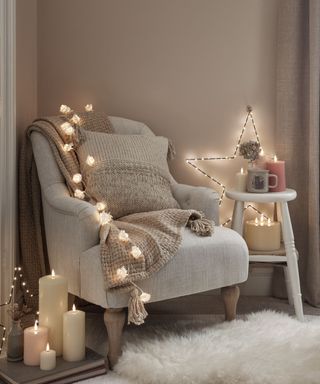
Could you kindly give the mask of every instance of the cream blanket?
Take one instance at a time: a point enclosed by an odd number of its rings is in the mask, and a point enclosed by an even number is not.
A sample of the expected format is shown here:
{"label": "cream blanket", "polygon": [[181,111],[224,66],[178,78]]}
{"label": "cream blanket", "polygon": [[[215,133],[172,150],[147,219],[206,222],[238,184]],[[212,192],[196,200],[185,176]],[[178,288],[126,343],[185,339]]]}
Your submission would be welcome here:
{"label": "cream blanket", "polygon": [[[147,315],[143,304],[148,296],[143,293],[136,284],[139,280],[148,278],[174,257],[181,243],[181,236],[180,231],[182,227],[188,226],[199,235],[210,236],[213,229],[212,223],[204,218],[199,212],[193,210],[167,209],[166,210],[132,214],[107,223],[101,226],[100,234],[101,242],[101,263],[105,278],[106,288],[110,290],[122,290],[131,291],[131,297],[128,304],[128,321],[137,324],[142,324]],[[85,186],[73,181],[73,175],[81,172],[76,152],[77,146],[84,140],[78,128],[109,133],[113,131],[107,115],[91,112],[79,114],[81,121],[77,124],[72,124],[75,133],[67,135],[61,127],[62,123],[69,122],[72,115],[67,115],[34,120],[32,125],[28,128],[26,140],[22,148],[20,162],[19,190],[20,248],[22,262],[28,283],[33,292],[38,292],[38,279],[43,275],[49,272],[49,265],[46,252],[43,227],[40,188],[33,157],[30,135],[33,131],[37,131],[44,135],[48,140],[59,168],[65,179],[71,195],[75,193],[76,189],[85,190]],[[119,234],[121,230],[128,234],[128,241],[119,241]],[[73,149],[67,152],[65,145],[73,143]],[[38,301],[34,300],[32,304],[36,309]],[[85,198],[94,203],[91,198]]]}

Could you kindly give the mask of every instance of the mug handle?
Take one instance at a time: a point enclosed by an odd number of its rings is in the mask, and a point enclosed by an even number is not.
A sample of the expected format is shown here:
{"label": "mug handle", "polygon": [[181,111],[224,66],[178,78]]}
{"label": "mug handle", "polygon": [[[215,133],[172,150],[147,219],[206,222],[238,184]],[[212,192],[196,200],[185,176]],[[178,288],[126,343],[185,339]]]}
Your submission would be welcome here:
{"label": "mug handle", "polygon": [[278,176],[274,174],[269,174],[269,179],[273,177],[275,179],[275,183],[274,185],[270,185],[270,180],[269,183],[269,188],[276,188],[278,185]]}

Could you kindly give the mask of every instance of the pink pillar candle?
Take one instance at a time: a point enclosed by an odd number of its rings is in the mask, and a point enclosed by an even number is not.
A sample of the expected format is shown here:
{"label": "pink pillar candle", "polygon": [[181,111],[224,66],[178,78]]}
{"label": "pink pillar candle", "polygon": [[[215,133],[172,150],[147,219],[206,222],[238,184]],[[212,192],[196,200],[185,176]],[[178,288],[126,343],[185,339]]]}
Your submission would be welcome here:
{"label": "pink pillar candle", "polygon": [[38,327],[37,322],[35,322],[35,326],[24,329],[24,364],[30,366],[40,366],[40,355],[43,350],[45,350],[48,339],[48,329],[44,327]]}
{"label": "pink pillar candle", "polygon": [[276,187],[269,187],[269,192],[281,192],[286,190],[286,186],[285,165],[285,161],[279,161],[275,155],[273,161],[269,161],[266,163],[266,167],[270,172],[270,174],[274,174],[277,175],[278,179],[278,183]]}

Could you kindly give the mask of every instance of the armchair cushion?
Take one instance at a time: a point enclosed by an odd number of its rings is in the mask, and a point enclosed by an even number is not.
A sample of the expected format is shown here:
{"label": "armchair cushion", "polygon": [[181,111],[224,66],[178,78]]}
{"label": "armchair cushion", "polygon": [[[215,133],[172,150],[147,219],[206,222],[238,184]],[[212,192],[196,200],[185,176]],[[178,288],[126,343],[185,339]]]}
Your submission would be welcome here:
{"label": "armchair cushion", "polygon": [[[167,163],[168,140],[162,137],[138,135],[110,135],[94,132],[85,132],[86,141],[79,147],[78,152],[82,174],[86,184],[86,192],[97,201],[103,201],[115,219],[134,213],[156,211],[171,208],[180,208],[171,192],[170,175]],[[92,168],[86,164],[87,155],[94,156],[95,164]]]}
{"label": "armchair cushion", "polygon": [[[215,289],[240,283],[246,280],[248,275],[248,251],[245,241],[238,233],[230,229],[222,227],[215,227],[215,236],[200,238],[187,229],[182,229],[182,243],[175,257],[163,267],[160,271],[149,278],[139,282],[139,286],[146,292],[151,294],[150,302],[154,302]],[[82,253],[80,260],[81,286],[81,297],[89,301],[104,307],[118,308],[127,306],[129,294],[107,290],[107,294],[103,290],[104,284],[98,245]]]}

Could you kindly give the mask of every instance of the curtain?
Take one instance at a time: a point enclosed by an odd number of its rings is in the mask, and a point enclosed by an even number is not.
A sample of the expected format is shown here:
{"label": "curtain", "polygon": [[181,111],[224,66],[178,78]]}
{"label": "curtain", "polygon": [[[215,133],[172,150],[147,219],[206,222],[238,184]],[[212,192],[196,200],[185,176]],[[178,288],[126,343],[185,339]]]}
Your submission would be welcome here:
{"label": "curtain", "polygon": [[306,301],[315,306],[320,306],[320,264],[319,241],[319,119],[320,65],[320,0],[281,0],[279,4],[277,58],[277,95],[276,99],[277,107],[276,130],[276,149],[279,158],[286,160],[287,185],[297,191],[297,199],[289,204],[297,248],[300,256],[299,263],[303,296]]}

